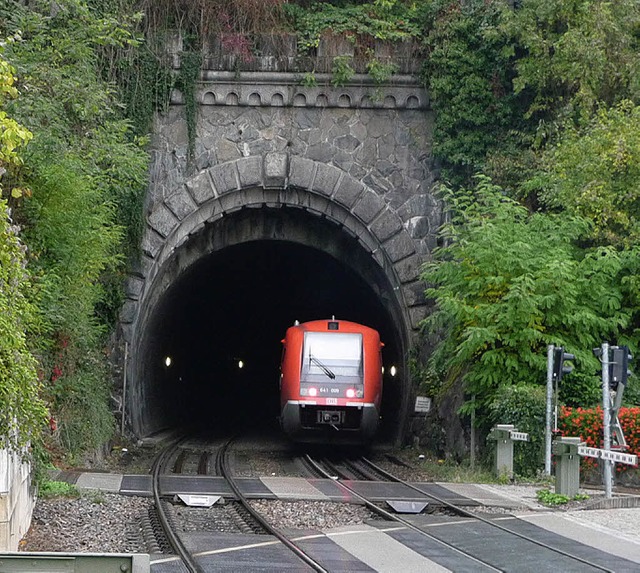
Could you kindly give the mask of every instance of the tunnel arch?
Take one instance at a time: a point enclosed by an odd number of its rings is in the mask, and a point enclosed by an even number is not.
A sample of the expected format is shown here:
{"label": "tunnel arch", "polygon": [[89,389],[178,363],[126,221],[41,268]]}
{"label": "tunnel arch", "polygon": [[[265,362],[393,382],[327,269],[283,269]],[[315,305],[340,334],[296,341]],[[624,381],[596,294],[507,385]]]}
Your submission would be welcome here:
{"label": "tunnel arch", "polygon": [[422,315],[418,290],[420,257],[400,218],[388,204],[372,190],[336,167],[281,153],[271,153],[261,157],[249,157],[218,165],[196,174],[150,208],[142,244],[145,255],[138,271],[129,281],[129,300],[123,312],[123,323],[131,348],[127,371],[129,382],[127,409],[132,430],[138,436],[148,435],[172,423],[167,407],[171,394],[170,389],[158,390],[151,379],[163,376],[157,368],[163,349],[157,348],[163,321],[172,324],[171,300],[180,300],[180,288],[210,264],[225,264],[225,252],[243,253],[242,249],[256,248],[264,253],[277,246],[286,258],[294,252],[301,253],[335,269],[345,282],[362,285],[369,301],[365,307],[379,313],[376,326],[389,338],[390,359],[401,365],[402,376],[387,393],[386,408],[389,420],[384,439],[398,442],[405,426],[411,389],[406,363],[417,316]]}

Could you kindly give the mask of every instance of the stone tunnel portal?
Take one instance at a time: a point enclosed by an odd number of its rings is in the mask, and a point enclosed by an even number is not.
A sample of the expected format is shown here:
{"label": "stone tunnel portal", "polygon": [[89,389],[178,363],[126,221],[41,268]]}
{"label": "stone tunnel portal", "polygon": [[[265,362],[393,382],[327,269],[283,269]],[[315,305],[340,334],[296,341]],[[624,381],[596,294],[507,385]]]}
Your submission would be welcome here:
{"label": "stone tunnel portal", "polygon": [[[407,351],[406,328],[393,286],[381,267],[353,236],[332,221],[298,208],[243,208],[212,222],[181,246],[164,266],[145,302],[133,352],[134,377],[130,407],[137,410],[133,422],[138,435],[148,435],[160,430],[198,425],[199,429],[224,429],[255,425],[277,427],[279,366],[283,333],[296,320],[303,321],[332,317],[359,322],[378,329],[385,344],[383,352],[385,371],[381,428],[377,439],[386,442],[398,440],[404,421],[409,382],[405,362]],[[392,365],[398,371],[394,378],[390,375]]]}

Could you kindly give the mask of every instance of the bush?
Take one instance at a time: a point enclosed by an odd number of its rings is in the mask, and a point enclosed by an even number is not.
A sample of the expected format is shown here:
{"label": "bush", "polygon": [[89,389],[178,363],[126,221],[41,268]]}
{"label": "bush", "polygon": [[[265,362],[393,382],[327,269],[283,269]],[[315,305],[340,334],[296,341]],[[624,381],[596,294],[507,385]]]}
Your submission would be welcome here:
{"label": "bush", "polygon": [[[602,407],[590,408],[570,408],[562,407],[559,414],[559,428],[564,436],[579,437],[585,442],[588,447],[601,448],[603,439],[603,412]],[[640,407],[621,407],[619,414],[619,419],[628,446],[627,453],[640,455]],[[583,457],[581,461],[581,468],[586,471],[592,471],[598,468],[598,459]],[[616,464],[616,472],[619,476],[633,469],[633,467],[625,464]]]}
{"label": "bush", "polygon": [[514,447],[514,470],[515,474],[528,477],[536,475],[542,464],[544,457],[544,448],[545,438],[544,434],[546,415],[546,392],[543,386],[523,384],[521,385],[503,386],[498,392],[490,406],[490,418],[494,424],[513,424],[519,431],[529,433],[529,442],[515,442]]}

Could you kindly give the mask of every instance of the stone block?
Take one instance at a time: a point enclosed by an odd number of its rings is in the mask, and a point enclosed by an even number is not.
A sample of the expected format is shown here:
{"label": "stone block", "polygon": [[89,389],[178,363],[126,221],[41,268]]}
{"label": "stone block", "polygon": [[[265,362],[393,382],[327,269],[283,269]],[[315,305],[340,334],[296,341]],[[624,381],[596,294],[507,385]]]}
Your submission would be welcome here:
{"label": "stone block", "polygon": [[150,226],[154,229],[161,235],[166,238],[178,223],[178,221],[173,213],[164,205],[160,204],[150,213],[147,219]]}
{"label": "stone block", "polygon": [[260,157],[255,156],[244,159],[237,162],[238,171],[240,184],[242,188],[262,186],[262,161]]}
{"label": "stone block", "polygon": [[245,198],[243,192],[239,192],[235,193],[229,193],[224,195],[220,197],[220,205],[223,212],[227,213],[235,211],[241,208],[245,205]]}
{"label": "stone block", "polygon": [[380,213],[385,206],[384,200],[372,191],[368,190],[363,194],[362,194],[352,209],[353,214],[363,221],[368,224],[372,221],[378,213]]}
{"label": "stone block", "polygon": [[416,249],[413,240],[404,230],[384,243],[384,248],[392,262],[396,262],[415,253]]}
{"label": "stone block", "polygon": [[417,239],[421,239],[427,236],[430,232],[430,222],[428,217],[424,216],[418,216],[410,218],[406,223],[407,230],[413,238]]}
{"label": "stone block", "polygon": [[264,169],[264,183],[266,187],[285,187],[288,170],[289,159],[287,153],[267,153],[264,157],[263,165]]}
{"label": "stone block", "polygon": [[371,231],[375,234],[379,241],[383,242],[398,232],[403,228],[402,223],[398,216],[394,214],[391,210],[385,209],[381,214],[377,216],[370,226]]}
{"label": "stone block", "polygon": [[187,188],[196,202],[196,203],[200,204],[216,196],[216,192],[209,174],[209,170],[202,172],[185,183]]}
{"label": "stone block", "polygon": [[344,176],[339,182],[334,195],[334,200],[350,209],[356,202],[359,197],[365,190],[365,186],[360,182],[349,176]]}
{"label": "stone block", "polygon": [[316,166],[315,162],[301,157],[294,156],[290,158],[289,185],[304,189],[311,189],[313,180],[315,175]]}
{"label": "stone block", "polygon": [[137,315],[138,309],[138,302],[135,300],[127,299],[122,306],[120,313],[120,321],[123,323],[133,323]]}
{"label": "stone block", "polygon": [[312,189],[317,192],[328,197],[332,195],[340,178],[342,172],[334,166],[323,164],[319,164],[317,168],[316,175],[313,182]]}
{"label": "stone block", "polygon": [[[260,205],[268,201],[273,201],[272,198],[267,196],[267,194],[263,188],[258,188],[254,187],[249,189],[243,190],[244,195],[245,199],[245,205],[250,206]],[[279,203],[281,201],[276,201]]]}
{"label": "stone block", "polygon": [[426,318],[427,314],[427,309],[426,305],[420,305],[409,308],[408,311],[411,328],[416,329],[420,328],[420,322]]}
{"label": "stone block", "polygon": [[182,186],[168,197],[165,199],[165,203],[174,215],[180,220],[184,219],[188,215],[196,209],[196,204],[187,190],[186,187]]}
{"label": "stone block", "polygon": [[421,267],[424,261],[422,257],[417,254],[404,259],[394,264],[394,268],[401,283],[406,283],[411,282],[419,278]]}
{"label": "stone block", "polygon": [[236,162],[230,162],[210,168],[209,172],[215,188],[220,195],[236,190],[240,188],[237,171]]}
{"label": "stone block", "polygon": [[426,303],[424,293],[426,286],[423,282],[419,281],[415,282],[402,287],[405,302],[408,306],[425,305]]}
{"label": "stone block", "polygon": [[137,300],[140,296],[144,287],[144,280],[140,277],[129,275],[125,282],[125,294],[130,298]]}
{"label": "stone block", "polygon": [[155,258],[158,253],[162,247],[164,243],[164,239],[157,233],[151,228],[147,228],[144,233],[142,239],[141,244],[141,248],[144,253],[153,258]]}

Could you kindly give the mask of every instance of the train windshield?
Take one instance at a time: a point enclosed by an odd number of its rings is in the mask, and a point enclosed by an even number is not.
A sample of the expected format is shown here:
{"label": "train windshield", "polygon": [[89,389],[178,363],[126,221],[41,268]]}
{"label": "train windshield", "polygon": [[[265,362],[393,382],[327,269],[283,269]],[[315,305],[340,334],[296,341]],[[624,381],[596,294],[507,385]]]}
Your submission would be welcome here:
{"label": "train windshield", "polygon": [[302,369],[303,373],[312,376],[318,375],[328,378],[337,382],[342,381],[349,382],[353,381],[353,377],[362,377],[362,335],[358,333],[340,333],[306,332],[304,338]]}

